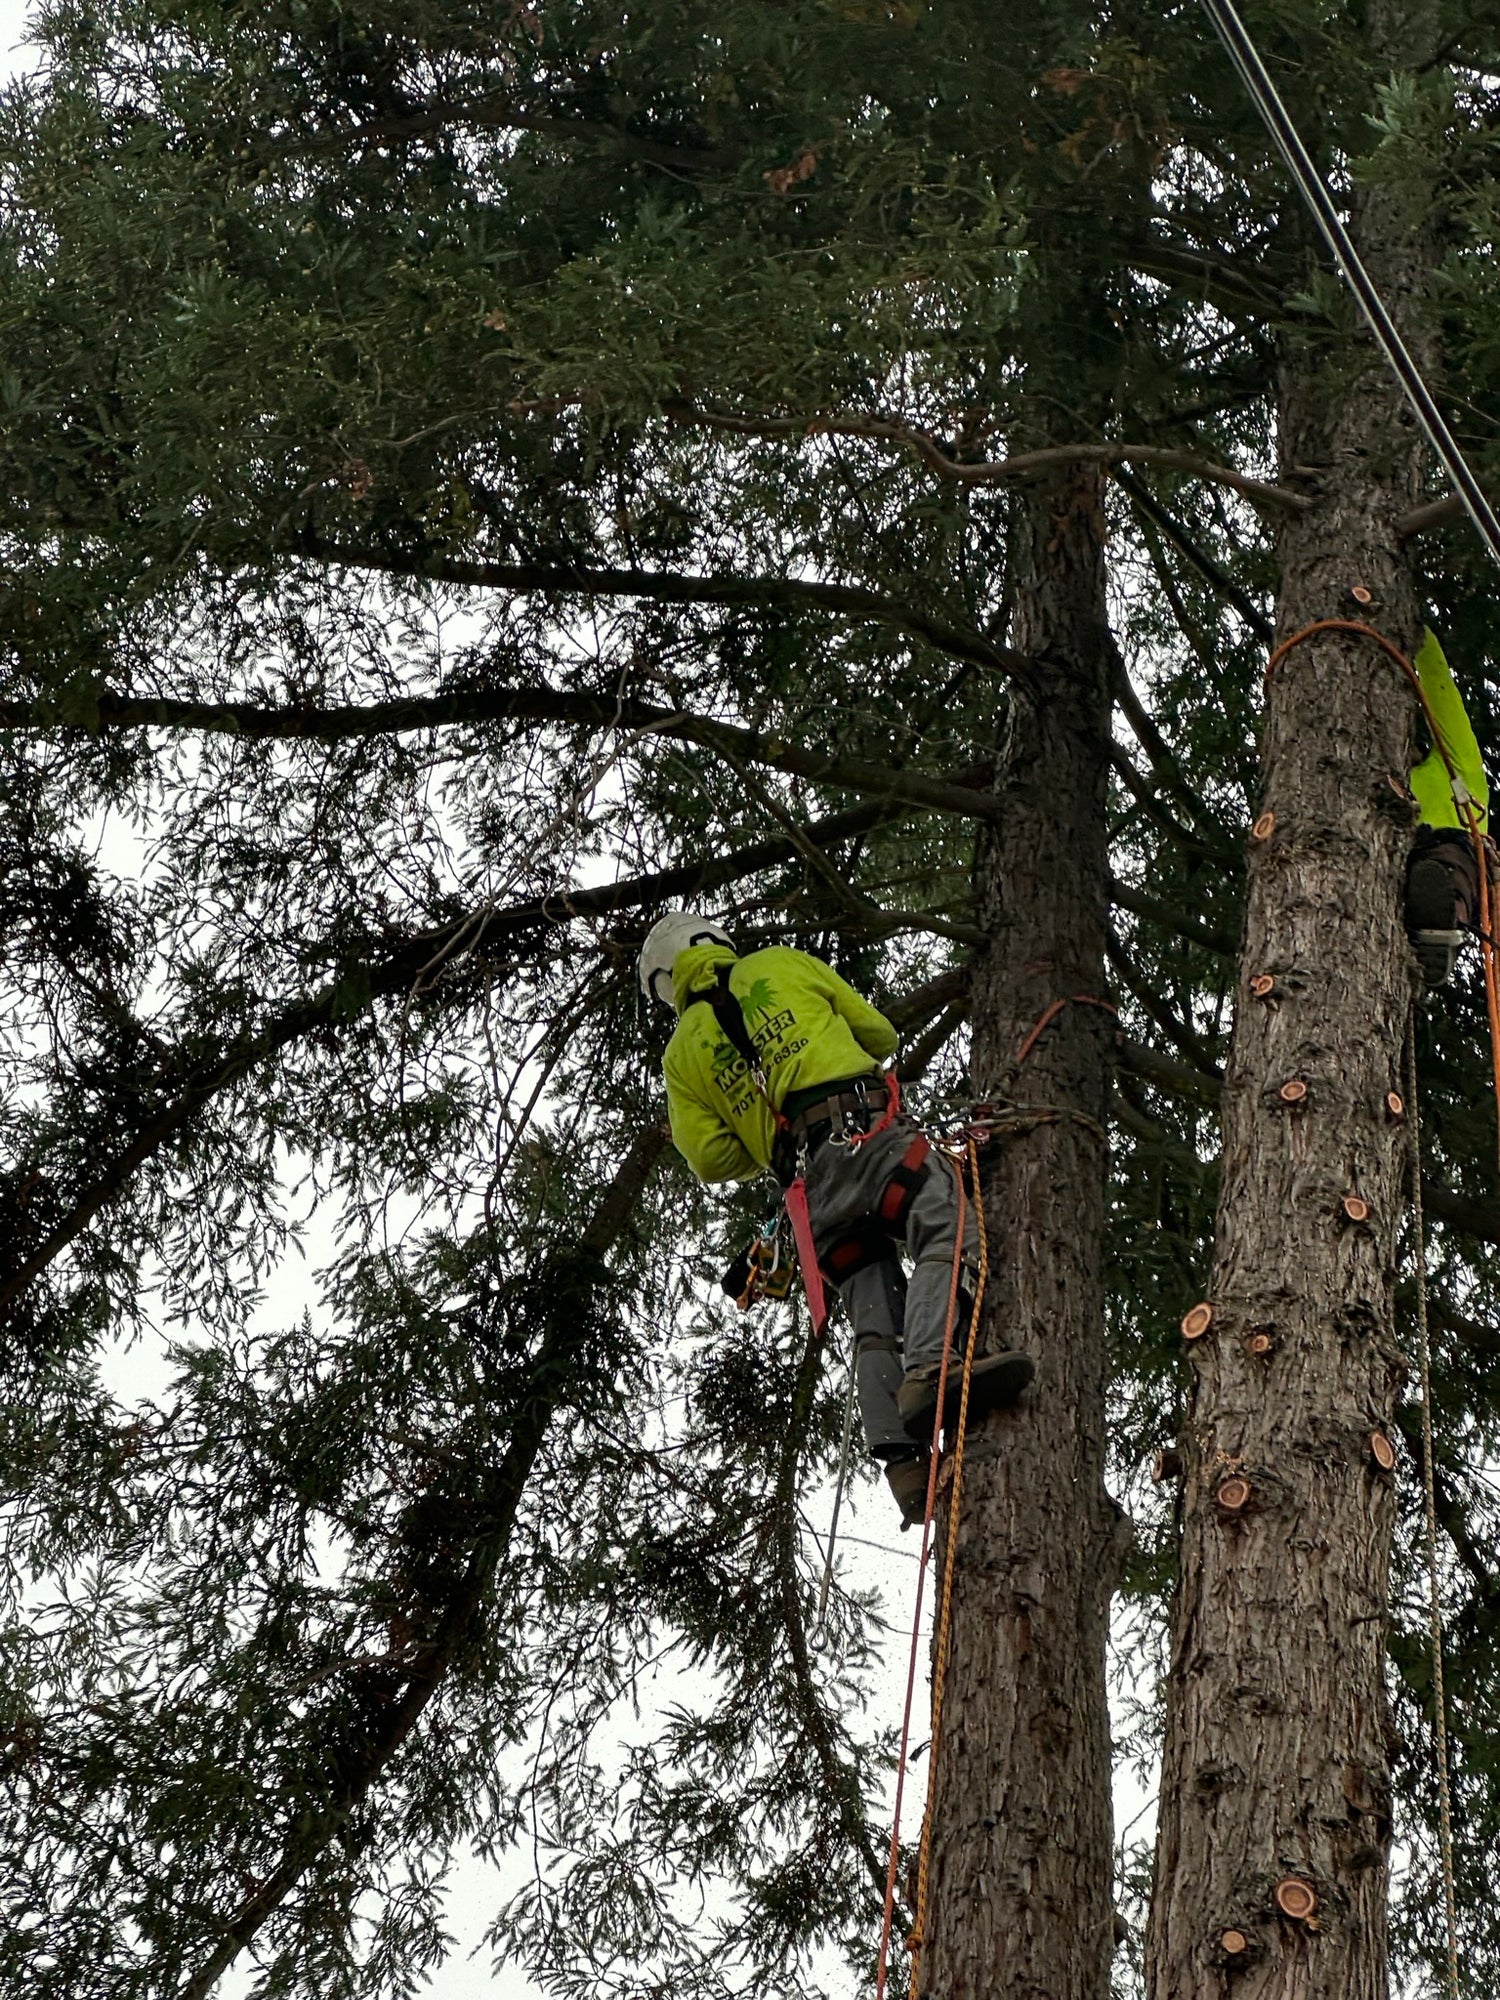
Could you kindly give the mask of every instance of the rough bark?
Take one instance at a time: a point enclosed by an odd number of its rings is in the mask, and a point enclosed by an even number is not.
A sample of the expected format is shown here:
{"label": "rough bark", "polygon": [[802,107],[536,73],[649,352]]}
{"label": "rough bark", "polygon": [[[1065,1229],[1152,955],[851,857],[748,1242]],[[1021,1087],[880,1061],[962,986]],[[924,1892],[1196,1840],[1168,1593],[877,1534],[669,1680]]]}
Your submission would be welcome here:
{"label": "rough bark", "polygon": [[1108,885],[1104,831],[1112,647],[1104,610],[1100,481],[1097,469],[1074,464],[1032,489],[1023,522],[1016,635],[1034,661],[1039,697],[1016,699],[996,778],[1006,811],[980,856],[988,946],[973,971],[975,1089],[1082,1114],[1041,1125],[991,1147],[983,1172],[990,1258],[984,1344],[1023,1347],[1036,1354],[1039,1374],[1023,1406],[971,1431],[959,1520],[953,1598],[953,1635],[934,1791],[933,1840],[921,1990],[945,2000],[1106,2000],[1113,1945],[1110,1761],[1105,1679],[1107,1608],[1119,1554],[1119,1513],[1104,1492],[1104,1356],[1101,1269],[1107,1159],[1104,1132],[1114,1022],[1097,1004],[1066,1005],[1018,1071],[1014,1059],[1027,1033],[1056,999],[1102,995]]}
{"label": "rough bark", "polygon": [[[1250,838],[1248,906],[1235,1029],[1223,1100],[1224,1157],[1207,1332],[1190,1343],[1193,1384],[1183,1444],[1182,1547],[1148,1964],[1148,1992],[1169,2000],[1382,2000],[1388,1985],[1385,1919],[1389,1841],[1388,1729],[1383,1682],[1393,1483],[1372,1452],[1372,1436],[1392,1434],[1403,1365],[1394,1330],[1393,1287],[1407,1129],[1390,1111],[1414,977],[1399,904],[1413,810],[1391,784],[1410,768],[1415,703],[1401,674],[1368,641],[1326,635],[1291,652],[1267,687],[1261,837]],[[1321,618],[1367,616],[1405,648],[1417,637],[1417,608],[1399,536],[1418,491],[1419,441],[1372,343],[1358,334],[1339,344],[1287,349],[1280,400],[1283,467],[1319,467],[1310,510],[1282,526],[1278,638]],[[1381,192],[1356,220],[1374,276],[1409,329],[1427,267],[1419,213]],[[1298,1918],[1288,1878],[1317,1898],[1309,1920]],[[1248,981],[1268,972],[1276,982],[1267,999],[1253,998]],[[1347,594],[1356,583],[1374,592],[1366,613]],[[1351,1220],[1345,1197],[1368,1204],[1367,1219]]]}

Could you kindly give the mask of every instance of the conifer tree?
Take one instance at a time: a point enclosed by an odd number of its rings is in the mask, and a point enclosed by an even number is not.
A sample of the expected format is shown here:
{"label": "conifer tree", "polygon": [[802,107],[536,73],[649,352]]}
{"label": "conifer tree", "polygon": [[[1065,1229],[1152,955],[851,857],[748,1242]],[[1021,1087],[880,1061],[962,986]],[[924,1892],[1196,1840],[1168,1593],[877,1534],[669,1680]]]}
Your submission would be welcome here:
{"label": "conifer tree", "polygon": [[[655,1148],[654,1034],[629,995],[633,946],[664,903],[710,901],[744,936],[807,943],[885,1001],[940,1091],[1034,1095],[1042,1121],[986,1155],[994,1332],[1042,1355],[1036,1410],[979,1433],[958,1540],[947,1745],[936,1780],[927,1973],[1102,1996],[1110,1973],[1102,1627],[1118,1546],[1103,1486],[1101,1295],[1116,1377],[1108,1444],[1138,1527],[1123,1579],[1136,1662],[1149,1655],[1176,1559],[1170,1496],[1143,1468],[1175,1440],[1179,1317],[1206,1289],[1223,1313],[1192,1366],[1181,1631],[1228,1536],[1260,1533],[1281,1618],[1297,1604],[1297,1549],[1206,1498],[1240,1363],[1229,1279],[1207,1283],[1221,1066],[1237,999],[1219,1272],[1271,1235],[1274,1144],[1322,1134],[1297,1283],[1344,1326],[1346,1280],[1371,1294],[1343,1356],[1395,1364],[1399,1135],[1366,1119],[1370,1066],[1389,1068],[1408,978],[1396,907],[1410,708],[1359,645],[1303,648],[1272,686],[1266,786],[1282,832],[1251,852],[1250,963],[1236,976],[1266,634],[1326,610],[1352,558],[1403,639],[1430,602],[1462,665],[1493,645],[1486,597],[1456,531],[1423,535],[1412,440],[1196,15],[809,4],[726,16],[684,4],[494,16],[464,5],[224,9],[132,3],[51,11],[43,70],[5,100],[3,587],[7,1052],[4,1486],[16,1501],[5,1743],[16,1803],[3,1842],[29,1916],[0,1946],[7,1985],[33,1996],[199,1991],[249,1957],[276,1991],[386,1993],[437,1962],[444,1869],[459,1844],[502,1854],[525,1826],[547,1863],[497,1922],[496,1948],[561,1991],[806,1992],[808,1953],[833,1946],[867,1979],[880,1918],[889,1719],[861,1723],[871,1608],[843,1596],[815,1653],[797,1498],[837,1452],[838,1404],[821,1355],[781,1328],[755,1342],[705,1301],[756,1200],[706,1202]],[[1272,58],[1318,57],[1323,82],[1294,105],[1334,167],[1356,162],[1368,248],[1399,295],[1427,293],[1454,397],[1491,409],[1487,30],[1466,18],[1362,27],[1289,20]],[[1287,1768],[1258,1814],[1185,1694],[1174,1706],[1153,1963],[1159,1991],[1225,1973],[1222,1930],[1240,1921],[1261,1980],[1380,1966],[1383,1771],[1364,1738],[1325,1853],[1289,1853]],[[1424,1016],[1443,1411],[1440,1490],[1460,1673],[1461,1814],[1478,1854],[1500,1798],[1483,1731],[1496,1697],[1482,1461],[1495,1433],[1485,1281],[1500,1227],[1477,1113],[1472,981]],[[1412,1486],[1371,1484],[1349,1419],[1410,1429],[1391,1380],[1334,1381],[1302,1307],[1281,1302],[1303,1430],[1408,1564]],[[298,1227],[297,1177],[338,1246],[305,1321],[268,1333],[254,1291]],[[144,1410],[100,1387],[100,1344],[161,1322],[174,1334],[174,1385]],[[1301,1124],[1254,1095],[1313,996],[1322,1054]],[[1430,1669],[1404,1595],[1390,1651],[1403,1724],[1420,1737]],[[1267,1871],[1304,1866],[1341,1924],[1315,1935],[1266,1908]],[[1330,684],[1364,731],[1331,803],[1319,730]],[[1247,1007],[1242,973],[1279,951],[1309,982],[1272,1017]],[[1236,1814],[1248,1857],[1230,1889],[1201,1849],[1203,1813]],[[1376,1188],[1373,1232],[1323,1228],[1343,1166]],[[676,1659],[701,1669],[701,1706],[652,1705],[651,1676]],[[1396,221],[1443,200],[1441,283]],[[1364,1732],[1379,1712],[1380,1607],[1360,1630]],[[645,1689],[646,1742],[621,1774],[601,1748]],[[1428,1805],[1413,1750],[1390,1799],[1420,1844]],[[129,876],[99,857],[99,826],[129,823],[143,850]],[[1473,1964],[1500,1963],[1483,1895],[1464,1912]],[[1432,1943],[1420,1893],[1397,1916],[1404,1963]],[[679,1883],[724,1893],[722,1925],[686,1921]],[[1012,1074],[1024,1037],[1058,997],[1070,1003]],[[1304,1604],[1283,1659],[1322,1644]],[[1330,954],[1357,931],[1357,997]]]}

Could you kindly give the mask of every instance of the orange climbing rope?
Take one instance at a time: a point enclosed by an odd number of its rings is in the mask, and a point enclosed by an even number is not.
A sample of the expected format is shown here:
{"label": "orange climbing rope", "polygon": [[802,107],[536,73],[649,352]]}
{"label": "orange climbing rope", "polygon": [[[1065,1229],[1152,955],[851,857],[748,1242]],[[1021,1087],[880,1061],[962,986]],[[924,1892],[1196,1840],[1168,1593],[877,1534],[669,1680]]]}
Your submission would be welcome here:
{"label": "orange climbing rope", "polygon": [[[937,1628],[933,1674],[932,1715],[928,1768],[929,1778],[919,1844],[917,1886],[911,1938],[910,1997],[918,2000],[928,1898],[928,1880],[938,1761],[941,1744],[944,1693],[951,1632],[952,1589],[960,1514],[970,1380],[979,1317],[988,1278],[988,1248],[976,1142],[971,1132],[965,1140],[980,1254],[965,1356],[944,1550],[943,1583],[937,1606]],[[963,1173],[957,1162],[950,1162],[962,1189]]]}
{"label": "orange climbing rope", "polygon": [[1312,622],[1279,644],[1270,655],[1266,669],[1267,681],[1285,656],[1307,640],[1323,632],[1342,631],[1372,640],[1400,669],[1414,688],[1435,747],[1449,776],[1456,806],[1462,812],[1476,859],[1480,901],[1479,930],[1491,1051],[1491,1066],[1497,1113],[1497,1171],[1500,1171],[1500,958],[1494,937],[1488,853],[1475,808],[1454,767],[1447,746],[1412,660],[1392,641],[1372,625],[1357,620],[1325,619]]}
{"label": "orange climbing rope", "polygon": [[[939,1449],[947,1380],[956,1320],[968,1198],[961,1173],[959,1177],[955,1243],[938,1380],[917,1587],[899,1753],[882,1927],[876,1971],[876,2000],[885,2000],[890,1942],[894,1914],[896,1878],[899,1864],[900,1826],[920,1644],[921,1616],[939,1472]],[[960,1411],[966,1408],[974,1347],[972,1338],[966,1346]],[[963,1430],[959,1425],[958,1456],[961,1464]]]}
{"label": "orange climbing rope", "polygon": [[[936,1770],[941,1741],[945,1684],[951,1637],[952,1593],[975,1336],[989,1272],[988,1240],[980,1184],[976,1126],[971,1123],[962,1136],[972,1186],[980,1264],[964,1357],[956,1435],[951,1454],[952,1469],[941,1593],[937,1602],[929,1756],[929,1782],[920,1836],[913,1927],[907,1943],[911,1956],[909,2000],[918,2000],[926,1920]],[[940,1369],[899,1756],[883,1920],[876,1975],[876,2000],[885,2000],[900,1843],[900,1826],[920,1641],[921,1617],[940,1469],[939,1448],[948,1372],[955,1326],[968,1197],[960,1158],[944,1151],[958,1184],[957,1230]],[[1117,1016],[1114,1003],[1088,994],[1065,995],[1052,1001],[1022,1040],[1014,1062],[1017,1069],[1028,1059],[1049,1027],[1069,1005],[1087,1005]],[[1054,1116],[1078,1115],[1059,1110]]]}
{"label": "orange climbing rope", "polygon": [[1025,1037],[1017,1052],[1014,1067],[1019,1068],[1031,1054],[1043,1035],[1057,1017],[1070,1005],[1088,1005],[1118,1016],[1118,1008],[1110,1001],[1086,994],[1059,997],[1051,1002]]}

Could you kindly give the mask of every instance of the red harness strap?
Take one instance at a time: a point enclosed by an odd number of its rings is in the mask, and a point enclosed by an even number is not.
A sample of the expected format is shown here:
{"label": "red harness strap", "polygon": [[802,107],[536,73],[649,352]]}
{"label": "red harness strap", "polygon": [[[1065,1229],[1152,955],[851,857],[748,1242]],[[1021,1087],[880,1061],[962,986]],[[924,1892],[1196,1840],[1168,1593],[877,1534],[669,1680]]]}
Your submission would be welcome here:
{"label": "red harness strap", "polygon": [[828,1319],[828,1307],[812,1229],[805,1182],[800,1175],[784,1190],[784,1204],[791,1224],[803,1278],[814,1337],[820,1336]]}
{"label": "red harness strap", "polygon": [[884,1188],[875,1213],[883,1229],[891,1236],[902,1237],[918,1189],[924,1177],[925,1164],[931,1148],[926,1137],[918,1133],[913,1138]]}

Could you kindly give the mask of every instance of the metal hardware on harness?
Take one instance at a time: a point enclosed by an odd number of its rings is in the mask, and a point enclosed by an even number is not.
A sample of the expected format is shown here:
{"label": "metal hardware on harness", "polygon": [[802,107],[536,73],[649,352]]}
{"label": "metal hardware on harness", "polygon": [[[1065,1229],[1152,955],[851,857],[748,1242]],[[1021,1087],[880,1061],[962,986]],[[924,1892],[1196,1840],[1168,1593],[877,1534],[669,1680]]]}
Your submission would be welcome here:
{"label": "metal hardware on harness", "polygon": [[744,1286],[735,1301],[741,1311],[748,1311],[760,1300],[777,1301],[785,1299],[791,1291],[798,1267],[795,1252],[786,1235],[786,1217],[779,1213],[759,1226],[744,1255],[748,1267]]}

